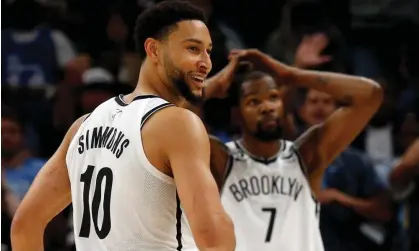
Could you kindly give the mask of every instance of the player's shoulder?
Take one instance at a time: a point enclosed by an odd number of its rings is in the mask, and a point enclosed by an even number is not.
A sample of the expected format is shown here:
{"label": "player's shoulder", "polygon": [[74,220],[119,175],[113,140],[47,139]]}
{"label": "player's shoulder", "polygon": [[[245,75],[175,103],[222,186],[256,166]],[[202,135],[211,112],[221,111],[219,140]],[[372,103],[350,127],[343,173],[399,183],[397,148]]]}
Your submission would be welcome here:
{"label": "player's shoulder", "polygon": [[298,145],[293,141],[283,140],[281,140],[281,149],[279,153],[279,159],[280,159],[284,161],[292,163],[292,162],[296,162],[297,159],[298,161],[299,155]]}
{"label": "player's shoulder", "polygon": [[228,152],[231,157],[233,161],[242,161],[246,160],[248,156],[245,153],[242,148],[238,146],[238,141],[236,140],[231,140],[233,141],[226,142],[225,145],[228,150]]}
{"label": "player's shoulder", "polygon": [[143,131],[152,131],[156,135],[167,140],[181,140],[186,139],[186,137],[195,139],[199,138],[204,137],[208,139],[207,133],[202,121],[196,114],[186,109],[180,107],[174,106],[170,106],[155,113],[147,122],[144,126]]}
{"label": "player's shoulder", "polygon": [[115,107],[118,107],[118,103],[116,101],[117,97],[113,97],[103,102],[96,107],[91,113],[87,114],[87,117],[81,121],[84,122],[88,120],[88,119],[90,120],[93,118],[95,118],[103,116],[104,113],[107,113],[112,110],[113,111]]}
{"label": "player's shoulder", "polygon": [[68,134],[71,135],[71,139],[73,137],[80,128],[85,121],[89,119],[92,114],[93,113],[89,113],[85,114],[76,119],[71,126],[68,131]]}
{"label": "player's shoulder", "polygon": [[296,141],[291,141],[283,139],[280,140],[281,145],[280,148],[280,152],[285,152],[292,151],[292,150],[297,148],[297,146],[295,142]]}
{"label": "player's shoulder", "polygon": [[194,113],[189,110],[176,106],[170,106],[160,111],[153,117],[160,122],[164,122],[171,127],[182,126],[182,127],[187,126],[188,126],[188,123],[193,123],[189,125],[203,125],[203,124],[200,118]]}

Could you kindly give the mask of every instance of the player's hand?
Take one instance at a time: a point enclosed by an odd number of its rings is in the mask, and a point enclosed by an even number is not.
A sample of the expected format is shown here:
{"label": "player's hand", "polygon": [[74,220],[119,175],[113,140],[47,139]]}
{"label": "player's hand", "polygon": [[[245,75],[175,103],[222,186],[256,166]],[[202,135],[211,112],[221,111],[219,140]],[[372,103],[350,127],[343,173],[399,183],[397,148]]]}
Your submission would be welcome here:
{"label": "player's hand", "polygon": [[268,55],[256,49],[243,49],[241,50],[232,50],[230,53],[230,57],[238,57],[240,61],[247,61],[252,64],[254,69],[262,71],[267,73],[273,76],[275,80],[281,83],[285,84],[289,81],[284,81],[291,73],[289,66],[278,61],[272,58]]}
{"label": "player's hand", "polygon": [[233,58],[238,58],[240,62],[241,61],[246,61],[251,63],[254,67],[254,68],[259,69],[265,68],[265,67],[263,63],[263,57],[265,56],[262,52],[257,49],[232,49],[229,55],[229,61]]}
{"label": "player's hand", "polygon": [[317,196],[317,200],[322,204],[330,204],[337,201],[340,192],[338,190],[329,188],[329,189],[322,190]]}
{"label": "player's hand", "polygon": [[332,60],[332,56],[321,55],[322,52],[326,47],[329,43],[329,38],[323,33],[318,33],[311,35],[305,36],[302,41],[299,45],[296,51],[295,56],[294,65],[299,68],[308,68],[316,66],[323,64]]}
{"label": "player's hand", "polygon": [[232,57],[229,57],[229,63],[224,68],[211,78],[207,80],[206,92],[205,94],[207,98],[223,98],[227,97],[229,88],[234,78],[235,73],[239,65],[239,59],[236,55]]}

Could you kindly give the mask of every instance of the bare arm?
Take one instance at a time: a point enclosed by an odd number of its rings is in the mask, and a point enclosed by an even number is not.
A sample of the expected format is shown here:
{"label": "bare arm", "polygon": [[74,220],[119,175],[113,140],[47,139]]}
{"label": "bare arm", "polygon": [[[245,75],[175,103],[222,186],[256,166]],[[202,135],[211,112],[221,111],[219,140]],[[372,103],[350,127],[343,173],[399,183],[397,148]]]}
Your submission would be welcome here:
{"label": "bare arm", "polygon": [[20,201],[17,196],[16,197],[13,193],[5,183],[5,179],[4,181],[2,180],[2,210],[4,206],[5,210],[5,211],[12,219],[19,205]]}
{"label": "bare arm", "polygon": [[419,174],[419,139],[417,139],[408,149],[403,156],[401,160],[397,166],[392,172],[390,176],[390,182],[393,186],[397,187],[401,187],[408,184],[415,176]]}
{"label": "bare arm", "polygon": [[[167,160],[164,162],[168,164],[174,177],[178,192],[179,197],[191,228],[197,245],[200,250],[226,250],[230,251],[234,250],[235,244],[233,225],[231,220],[222,207],[217,185],[210,171],[210,147],[208,135],[199,117],[189,111],[181,108],[174,107],[161,110],[149,123],[149,128],[153,128],[157,135],[159,135],[157,139],[162,147],[163,158]],[[167,125],[169,122],[171,126],[170,131],[158,125]]]}
{"label": "bare arm", "polygon": [[71,191],[65,158],[71,140],[77,130],[85,117],[83,116],[73,123],[63,140],[62,144],[41,170],[36,177],[28,192],[19,206],[13,219],[11,230],[12,247],[14,251],[38,251],[43,250],[43,238],[45,229],[48,223],[59,213],[71,203]]}
{"label": "bare arm", "polygon": [[[244,67],[248,67],[248,64],[244,64],[240,65],[238,57],[231,57],[229,63],[220,71],[212,77],[205,80],[205,88],[203,92],[203,99],[201,105],[206,101],[210,99],[215,98],[221,99],[227,97],[229,89],[234,77],[235,73],[240,66]],[[183,108],[188,109],[192,111],[201,117],[201,106],[199,105],[189,103],[185,101]]]}
{"label": "bare arm", "polygon": [[211,151],[210,158],[210,165],[211,171],[217,183],[220,192],[222,188],[226,177],[228,166],[231,160],[230,152],[225,144],[218,139],[217,137],[210,135],[210,153]]}
{"label": "bare arm", "polygon": [[342,74],[321,72],[306,70],[302,70],[287,66],[267,56],[263,56],[263,60],[281,77],[285,83],[294,86],[317,89],[316,90],[327,93],[333,96],[344,105],[333,113],[324,123],[312,128],[304,134],[296,141],[296,145],[304,162],[307,164],[307,174],[313,189],[316,193],[320,189],[319,185],[325,169],[339,153],[343,151],[353,140],[365,126],[381,104],[383,97],[382,88],[375,82],[366,78],[350,76]]}
{"label": "bare arm", "polygon": [[347,207],[352,209],[361,215],[369,219],[374,220],[387,221],[391,219],[392,213],[388,205],[387,195],[383,194],[377,195],[371,198],[365,199],[357,198],[346,194],[342,192],[335,189],[327,189],[321,191],[318,195],[318,200],[322,203],[329,203],[335,201],[340,204]]}

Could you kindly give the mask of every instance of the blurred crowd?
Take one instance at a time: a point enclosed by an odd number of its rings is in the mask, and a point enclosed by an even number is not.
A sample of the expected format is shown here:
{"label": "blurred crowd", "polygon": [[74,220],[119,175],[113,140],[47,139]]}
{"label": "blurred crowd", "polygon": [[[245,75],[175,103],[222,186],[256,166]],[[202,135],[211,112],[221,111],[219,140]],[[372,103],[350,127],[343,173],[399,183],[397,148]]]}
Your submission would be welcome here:
{"label": "blurred crowd", "polygon": [[[298,60],[310,63],[306,68],[352,74],[375,79],[383,86],[386,96],[382,106],[367,126],[347,150],[340,155],[327,170],[322,185],[323,189],[318,198],[322,204],[320,225],[326,251],[419,250],[419,187],[419,166],[405,183],[411,184],[401,192],[394,189],[389,181],[402,156],[415,140],[419,138],[419,0],[247,0],[189,0],[201,7],[206,13],[214,47],[212,55],[213,69],[211,74],[215,74],[227,64],[229,51],[236,48],[256,48],[289,65],[301,65]],[[66,131],[76,118],[92,111],[102,102],[116,95],[129,93],[136,86],[140,63],[134,49],[132,31],[136,16],[158,0],[3,0],[2,4],[1,103],[2,197],[1,238],[2,250],[10,250],[10,225],[14,212],[40,169],[58,147]],[[293,140],[310,126],[323,122],[338,106],[330,95],[312,90],[296,90],[287,101],[287,118],[292,126],[288,138]],[[232,101],[228,98],[211,100],[205,104],[203,116],[209,132],[228,142],[239,134],[235,120],[231,113]],[[50,223],[45,234],[45,250],[58,251],[73,250],[71,206]],[[343,198],[353,200],[350,207]],[[322,57],[306,58],[317,53]]]}

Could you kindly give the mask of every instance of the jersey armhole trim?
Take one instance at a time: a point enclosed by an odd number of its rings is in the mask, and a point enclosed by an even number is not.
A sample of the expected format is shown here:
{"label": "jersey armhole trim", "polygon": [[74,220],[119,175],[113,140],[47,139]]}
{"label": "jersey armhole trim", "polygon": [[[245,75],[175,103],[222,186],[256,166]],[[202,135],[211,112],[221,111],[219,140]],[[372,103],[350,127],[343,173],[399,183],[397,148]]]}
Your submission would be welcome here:
{"label": "jersey armhole trim", "polygon": [[[129,105],[130,103],[125,103],[123,99],[123,96],[125,96],[121,94],[117,96],[114,99],[117,104],[124,107]],[[133,102],[134,101],[143,99],[154,98],[159,98],[158,96],[154,95],[139,95],[134,98],[131,103]]]}
{"label": "jersey armhole trim", "polygon": [[229,152],[227,153],[228,155],[226,163],[224,176],[224,180],[228,180],[227,179],[229,176],[231,172],[233,166],[234,160],[233,162],[233,157]]}
{"label": "jersey armhole trim", "polygon": [[228,178],[231,173],[234,162],[233,156],[229,152],[227,153],[228,155],[225,170],[224,177],[224,181],[222,185],[220,191],[221,196],[224,190],[224,186]]}
{"label": "jersey armhole trim", "polygon": [[90,113],[88,114],[87,115],[83,120],[82,123],[83,123],[89,118],[92,113]]}
{"label": "jersey armhole trim", "polygon": [[178,193],[176,190],[176,231],[177,249],[175,249],[181,251],[183,247],[182,240],[182,226],[181,222],[182,212],[181,206],[180,208],[181,203],[180,199],[178,195]]}
{"label": "jersey armhole trim", "polygon": [[304,176],[309,184],[311,197],[312,197],[313,201],[317,204],[318,202],[314,193],[313,192],[312,188],[311,190],[310,182],[308,176],[308,169],[302,158],[302,157],[299,152],[297,148],[293,145],[291,146],[291,150],[295,153],[301,170]]}
{"label": "jersey armhole trim", "polygon": [[140,127],[141,149],[139,153],[144,162],[145,160],[144,166],[145,168],[157,178],[158,178],[164,182],[172,185],[176,185],[175,184],[174,178],[164,173],[152,164],[149,160],[145,152],[142,136],[142,130],[145,123],[153,114],[160,110],[170,106],[174,106],[175,105],[168,102],[166,102],[151,109],[144,115],[141,121]]}
{"label": "jersey armhole trim", "polygon": [[141,123],[141,127],[140,128],[142,129],[147,120],[156,112],[162,109],[170,106],[174,106],[174,104],[169,103],[165,103],[155,107],[146,113],[142,119]]}

